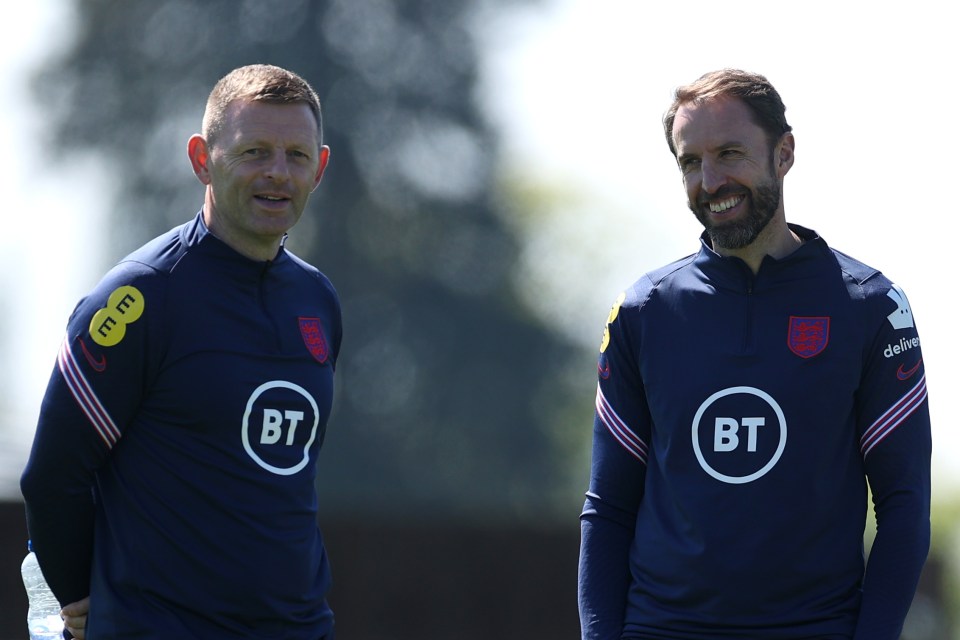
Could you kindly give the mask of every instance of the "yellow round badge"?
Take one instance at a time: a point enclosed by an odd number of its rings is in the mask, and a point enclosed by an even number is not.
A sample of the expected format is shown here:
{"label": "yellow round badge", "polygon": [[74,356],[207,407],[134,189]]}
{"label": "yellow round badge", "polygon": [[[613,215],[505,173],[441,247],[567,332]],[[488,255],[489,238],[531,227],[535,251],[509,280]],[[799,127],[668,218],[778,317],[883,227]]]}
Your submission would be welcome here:
{"label": "yellow round badge", "polygon": [[126,326],[140,318],[144,310],[145,305],[143,296],[137,288],[129,285],[124,285],[116,289],[110,294],[106,306],[93,315],[89,327],[89,333],[94,342],[101,346],[107,347],[116,345],[122,340],[126,332]]}
{"label": "yellow round badge", "polygon": [[618,296],[618,297],[611,309],[606,323],[600,348],[600,353],[604,353],[609,344],[610,335],[609,334],[609,327],[616,319],[619,313],[621,306],[625,299],[625,291]]}

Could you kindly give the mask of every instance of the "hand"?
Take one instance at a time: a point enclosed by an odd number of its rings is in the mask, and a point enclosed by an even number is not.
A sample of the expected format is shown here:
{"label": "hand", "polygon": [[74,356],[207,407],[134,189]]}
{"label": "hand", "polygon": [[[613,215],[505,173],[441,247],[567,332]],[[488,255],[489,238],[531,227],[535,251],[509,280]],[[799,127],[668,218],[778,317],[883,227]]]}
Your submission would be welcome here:
{"label": "hand", "polygon": [[62,608],[60,614],[64,621],[65,627],[77,640],[84,640],[85,636],[85,629],[87,621],[87,615],[89,611],[89,596],[79,601],[67,605]]}

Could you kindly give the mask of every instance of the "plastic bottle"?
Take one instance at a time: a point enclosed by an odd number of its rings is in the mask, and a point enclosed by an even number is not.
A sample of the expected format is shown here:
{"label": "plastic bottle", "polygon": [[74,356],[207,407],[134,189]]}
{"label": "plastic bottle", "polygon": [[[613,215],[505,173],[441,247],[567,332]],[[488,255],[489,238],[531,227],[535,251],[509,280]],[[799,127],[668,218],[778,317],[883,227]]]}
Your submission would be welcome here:
{"label": "plastic bottle", "polygon": [[61,609],[60,605],[48,586],[42,573],[35,554],[32,549],[32,545],[28,541],[28,552],[21,565],[21,572],[29,603],[27,619],[30,640],[62,640],[63,636],[64,623],[59,614]]}

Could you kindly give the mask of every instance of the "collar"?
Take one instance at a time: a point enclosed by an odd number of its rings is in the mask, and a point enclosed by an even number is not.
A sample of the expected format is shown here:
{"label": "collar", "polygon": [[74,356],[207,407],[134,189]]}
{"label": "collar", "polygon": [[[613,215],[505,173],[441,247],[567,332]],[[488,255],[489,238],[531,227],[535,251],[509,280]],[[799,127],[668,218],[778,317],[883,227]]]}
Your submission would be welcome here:
{"label": "collar", "polygon": [[261,261],[251,259],[238,252],[212,233],[206,225],[203,219],[203,213],[202,208],[195,216],[193,220],[185,225],[183,229],[183,240],[187,246],[196,247],[202,247],[207,254],[234,262],[238,265],[246,264],[261,271],[272,266],[285,263],[290,259],[285,247],[286,234],[278,251],[273,260]]}
{"label": "collar", "polygon": [[794,224],[788,224],[789,228],[802,240],[803,244],[787,256],[779,260],[766,255],[757,274],[753,274],[750,268],[740,258],[721,255],[713,250],[707,233],[703,232],[700,237],[701,247],[694,261],[695,266],[705,275],[707,279],[724,288],[754,290],[779,284],[809,275],[817,275],[829,267],[829,262],[823,258],[832,253],[825,241],[816,231]]}

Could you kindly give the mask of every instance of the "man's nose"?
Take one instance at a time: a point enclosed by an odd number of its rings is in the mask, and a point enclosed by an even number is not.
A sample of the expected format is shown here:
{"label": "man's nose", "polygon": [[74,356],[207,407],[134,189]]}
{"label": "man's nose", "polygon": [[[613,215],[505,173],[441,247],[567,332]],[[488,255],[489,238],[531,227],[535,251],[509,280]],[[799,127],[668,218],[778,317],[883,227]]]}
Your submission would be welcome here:
{"label": "man's nose", "polygon": [[726,175],[716,163],[705,159],[701,165],[701,185],[703,190],[710,194],[716,193],[718,189],[726,183]]}
{"label": "man's nose", "polygon": [[270,180],[283,181],[289,178],[290,173],[289,166],[286,154],[282,153],[273,153],[266,167],[265,174]]}

